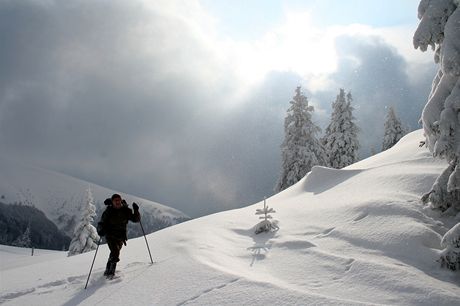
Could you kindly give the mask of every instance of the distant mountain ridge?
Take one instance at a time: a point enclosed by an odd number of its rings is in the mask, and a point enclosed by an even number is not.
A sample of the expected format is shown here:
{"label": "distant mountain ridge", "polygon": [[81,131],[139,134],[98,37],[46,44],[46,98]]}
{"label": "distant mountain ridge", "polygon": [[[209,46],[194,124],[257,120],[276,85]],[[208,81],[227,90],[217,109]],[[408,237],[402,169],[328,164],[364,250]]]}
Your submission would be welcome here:
{"label": "distant mountain ridge", "polygon": [[[24,205],[32,206],[40,210],[67,236],[72,237],[74,228],[80,217],[82,207],[85,197],[85,192],[90,185],[95,201],[98,219],[105,207],[103,201],[113,193],[120,193],[129,204],[135,202],[139,204],[144,230],[149,233],[191,219],[187,215],[173,208],[151,201],[94,184],[60,173],[0,158],[0,201],[7,204],[20,203]],[[140,236],[142,232],[138,224],[130,224],[128,228],[128,237]]]}
{"label": "distant mountain ridge", "polygon": [[[56,226],[56,225],[47,218],[44,213],[36,208],[31,206],[15,204],[11,205],[6,205],[0,201],[0,244],[17,246],[30,248],[30,247],[53,250],[65,250],[69,244],[70,238],[62,233]],[[28,228],[28,236],[26,233]],[[26,236],[29,240],[28,242]]]}

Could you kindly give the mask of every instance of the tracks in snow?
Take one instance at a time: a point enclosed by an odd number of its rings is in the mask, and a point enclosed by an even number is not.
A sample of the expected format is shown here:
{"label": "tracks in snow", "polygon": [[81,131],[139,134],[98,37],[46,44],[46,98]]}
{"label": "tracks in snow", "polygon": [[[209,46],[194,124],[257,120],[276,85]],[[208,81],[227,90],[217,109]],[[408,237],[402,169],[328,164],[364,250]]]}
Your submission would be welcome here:
{"label": "tracks in snow", "polygon": [[78,285],[83,283],[87,275],[80,275],[78,276],[73,276],[60,280],[52,281],[36,287],[32,288],[25,289],[20,291],[7,293],[0,296],[0,304],[26,295],[32,294],[39,295],[50,293],[56,290],[65,288],[65,287]]}
{"label": "tracks in snow", "polygon": [[201,297],[209,293],[213,292],[217,290],[220,290],[240,280],[240,278],[236,278],[217,286],[209,288],[194,296],[182,302],[177,304],[177,306],[181,306],[191,302],[193,302],[200,298]]}

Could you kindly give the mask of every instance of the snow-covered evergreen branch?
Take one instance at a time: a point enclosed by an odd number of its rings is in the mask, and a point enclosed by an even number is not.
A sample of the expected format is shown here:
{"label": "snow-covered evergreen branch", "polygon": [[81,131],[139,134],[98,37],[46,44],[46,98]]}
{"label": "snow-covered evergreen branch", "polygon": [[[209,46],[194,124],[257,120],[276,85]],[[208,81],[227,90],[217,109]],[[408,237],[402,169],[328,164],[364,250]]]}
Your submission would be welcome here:
{"label": "snow-covered evergreen branch", "polygon": [[439,64],[439,69],[433,81],[432,88],[428,101],[424,108],[421,119],[426,139],[426,144],[434,156],[446,159],[449,165],[436,182],[431,191],[422,198],[430,202],[432,207],[443,211],[452,207],[458,211],[460,210],[460,50],[460,9],[458,0],[445,0],[433,1],[421,0],[418,10],[420,22],[414,36],[414,47],[425,51],[429,45],[435,50],[435,62]]}
{"label": "snow-covered evergreen branch", "polygon": [[440,261],[442,266],[450,269],[455,271],[460,269],[460,223],[457,223],[454,227],[447,232],[443,237],[441,244],[445,249],[441,253]]}

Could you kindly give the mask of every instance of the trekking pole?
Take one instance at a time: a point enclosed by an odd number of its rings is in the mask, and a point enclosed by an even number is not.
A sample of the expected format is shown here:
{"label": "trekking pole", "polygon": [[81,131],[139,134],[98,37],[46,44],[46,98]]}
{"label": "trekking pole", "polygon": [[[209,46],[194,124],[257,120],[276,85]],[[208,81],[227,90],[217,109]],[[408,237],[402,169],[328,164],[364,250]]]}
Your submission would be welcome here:
{"label": "trekking pole", "polygon": [[144,237],[147,247],[151,261],[152,265],[153,263],[153,261],[150,250],[147,239],[146,238],[145,232],[143,228],[141,220],[139,220],[140,225],[143,233]]}
{"label": "trekking pole", "polygon": [[84,289],[86,289],[89,281],[90,277],[93,267],[95,260],[98,250],[100,243],[102,239],[102,238],[101,236],[98,242],[96,250],[92,263],[89,273]]}

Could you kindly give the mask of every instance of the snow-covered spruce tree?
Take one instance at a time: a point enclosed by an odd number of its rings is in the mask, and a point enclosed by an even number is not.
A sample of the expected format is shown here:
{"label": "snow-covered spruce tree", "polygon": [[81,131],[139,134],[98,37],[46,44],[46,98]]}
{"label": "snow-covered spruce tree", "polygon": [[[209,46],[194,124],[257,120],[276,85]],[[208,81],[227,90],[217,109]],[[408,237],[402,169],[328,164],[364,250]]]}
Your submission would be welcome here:
{"label": "snow-covered spruce tree", "polygon": [[441,244],[445,249],[441,252],[441,256],[440,261],[442,266],[450,269],[455,271],[460,269],[460,223],[456,223],[458,224],[448,231],[443,237]]}
{"label": "snow-covered spruce tree", "polygon": [[314,165],[325,165],[325,152],[316,135],[322,130],[312,122],[313,106],[308,105],[308,98],[301,92],[301,88],[299,85],[295,91],[295,95],[290,102],[291,105],[288,109],[284,124],[285,138],[281,146],[282,152],[282,168],[280,176],[274,190],[277,192],[284,190],[297,182],[305,176]]}
{"label": "snow-covered spruce tree", "polygon": [[396,115],[394,108],[391,105],[388,109],[388,111],[384,125],[384,137],[382,147],[382,152],[394,146],[407,132],[403,126],[400,120]]}
{"label": "snow-covered spruce tree", "polygon": [[71,242],[69,247],[68,256],[72,256],[86,252],[96,249],[99,238],[96,228],[92,225],[93,219],[96,215],[96,209],[93,203],[94,202],[92,192],[89,186],[86,193],[86,198],[84,204],[81,220],[75,229],[73,238]]}
{"label": "snow-covered spruce tree", "polygon": [[418,12],[420,23],[414,35],[413,43],[415,48],[419,48],[425,52],[430,45],[435,51],[435,62],[440,65],[438,71],[433,81],[431,92],[428,98],[428,102],[424,108],[421,119],[426,140],[426,144],[435,157],[447,159],[448,166],[438,178],[429,193],[425,194],[422,199],[426,202],[430,202],[432,207],[444,211],[449,209],[458,212],[460,208],[460,52],[460,13],[460,0],[444,0],[434,1],[422,0],[419,5]]}
{"label": "snow-covered spruce tree", "polygon": [[345,94],[344,89],[340,89],[335,101],[332,105],[332,109],[331,120],[325,131],[325,136],[321,139],[327,156],[326,163],[327,166],[339,169],[345,167],[358,161],[358,151],[359,147],[358,134],[359,129],[354,121],[355,119],[352,113],[354,109],[351,105],[352,99],[351,93]]}
{"label": "snow-covered spruce tree", "polygon": [[31,232],[31,228],[30,221],[26,229],[23,234],[16,239],[13,243],[14,246],[22,247],[26,248],[30,248],[32,247]]}
{"label": "snow-covered spruce tree", "polygon": [[262,209],[256,209],[256,215],[259,215],[259,219],[262,219],[262,221],[258,223],[255,227],[255,234],[260,234],[258,233],[266,232],[275,231],[279,229],[277,220],[271,220],[274,218],[269,214],[277,212],[273,208],[269,208],[266,204],[266,200],[264,197],[264,208]]}

